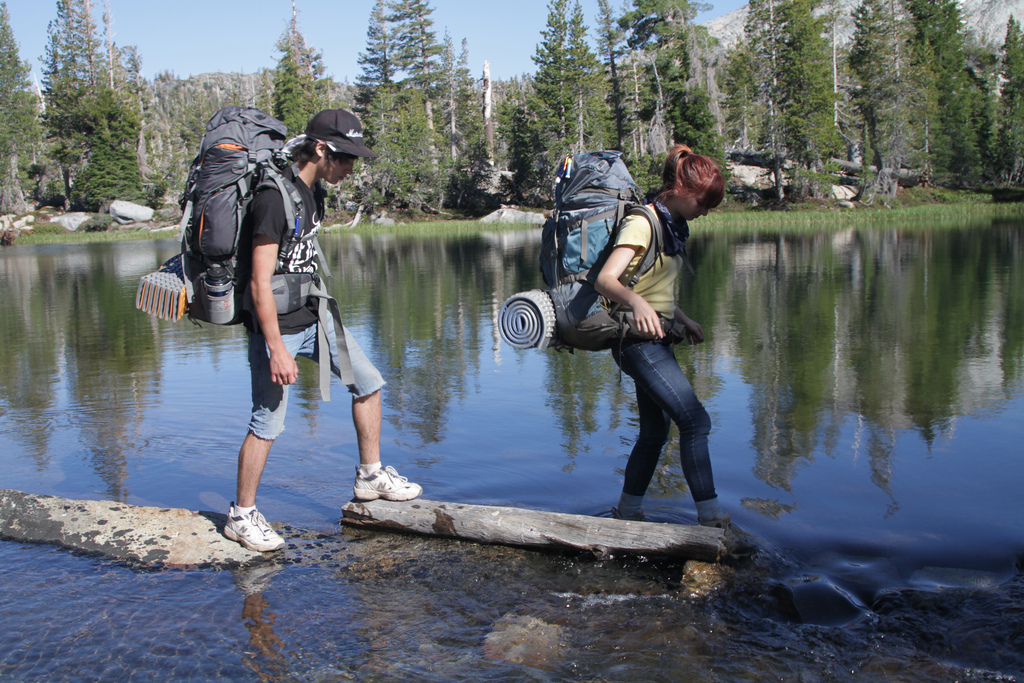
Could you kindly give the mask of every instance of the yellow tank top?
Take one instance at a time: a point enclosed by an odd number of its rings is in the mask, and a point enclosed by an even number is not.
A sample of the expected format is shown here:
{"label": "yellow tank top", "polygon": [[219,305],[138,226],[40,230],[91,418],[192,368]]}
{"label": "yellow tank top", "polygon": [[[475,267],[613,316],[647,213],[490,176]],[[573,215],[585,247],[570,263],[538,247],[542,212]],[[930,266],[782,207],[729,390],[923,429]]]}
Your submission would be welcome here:
{"label": "yellow tank top", "polygon": [[[662,316],[672,319],[676,308],[676,279],[682,264],[682,257],[679,253],[670,257],[662,253],[655,261],[654,265],[646,274],[642,275],[633,290],[642,297]],[[627,246],[636,247],[636,251],[627,269],[620,278],[620,282],[628,286],[628,281],[637,268],[641,257],[651,243],[651,223],[642,215],[631,215],[624,220],[614,246]]]}

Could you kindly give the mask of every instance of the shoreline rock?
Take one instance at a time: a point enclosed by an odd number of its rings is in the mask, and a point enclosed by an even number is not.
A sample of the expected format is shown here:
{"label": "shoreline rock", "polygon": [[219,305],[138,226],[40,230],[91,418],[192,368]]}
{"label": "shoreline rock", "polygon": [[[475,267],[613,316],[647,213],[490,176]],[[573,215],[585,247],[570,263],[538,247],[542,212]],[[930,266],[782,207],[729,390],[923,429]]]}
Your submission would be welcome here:
{"label": "shoreline rock", "polygon": [[155,567],[240,566],[262,560],[265,556],[227,539],[220,533],[227,518],[223,514],[174,508],[145,507],[110,501],[72,500],[46,495],[37,495],[0,488],[0,539],[55,544],[70,549],[99,554],[133,564]]}

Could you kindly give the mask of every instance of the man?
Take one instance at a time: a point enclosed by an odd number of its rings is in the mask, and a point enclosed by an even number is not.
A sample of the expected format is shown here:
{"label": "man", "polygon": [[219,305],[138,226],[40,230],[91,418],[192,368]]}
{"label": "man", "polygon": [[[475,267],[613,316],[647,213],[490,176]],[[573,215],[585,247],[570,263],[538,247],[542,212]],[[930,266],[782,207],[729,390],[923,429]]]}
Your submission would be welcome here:
{"label": "man", "polygon": [[[290,225],[281,191],[273,186],[258,190],[250,205],[247,218],[251,223],[251,313],[247,321],[253,407],[247,434],[239,452],[236,502],[231,503],[224,535],[255,551],[273,551],[286,545],[255,507],[256,492],[272,444],[283,429],[290,385],[297,380],[296,356],[304,355],[322,364],[329,358],[330,370],[344,381],[353,397],[352,412],[360,459],[353,490],[356,499],[412,500],[422,493],[422,488],[380,464],[381,388],[386,383],[346,329],[336,326],[336,318],[328,314],[324,296],[292,294],[296,309],[275,300],[275,284],[280,292],[282,282],[312,281],[316,282],[316,235],[324,213],[324,192],[320,183],[337,184],[352,173],[356,158],[378,156],[363,144],[361,124],[356,116],[346,110],[325,110],[310,119],[304,135],[288,143],[295,164],[284,173],[286,184],[291,181],[301,200],[301,208]],[[322,392],[329,381],[329,375],[322,383]]]}

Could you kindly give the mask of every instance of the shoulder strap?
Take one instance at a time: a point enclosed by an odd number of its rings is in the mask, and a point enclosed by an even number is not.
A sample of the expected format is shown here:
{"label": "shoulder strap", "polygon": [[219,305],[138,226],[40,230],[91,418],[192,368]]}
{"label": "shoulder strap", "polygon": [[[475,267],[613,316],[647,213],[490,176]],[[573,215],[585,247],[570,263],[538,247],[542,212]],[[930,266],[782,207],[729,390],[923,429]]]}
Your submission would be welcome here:
{"label": "shoulder strap", "polygon": [[636,285],[642,275],[650,270],[664,249],[664,238],[661,223],[654,209],[647,205],[635,204],[628,207],[625,212],[625,216],[638,215],[643,215],[651,226],[651,242],[640,259],[634,272],[631,276],[627,286],[631,289]]}
{"label": "shoulder strap", "polygon": [[[300,234],[302,215],[302,199],[293,182],[288,181],[279,171],[271,165],[266,166],[267,176],[272,179],[280,191],[283,198],[287,224],[294,227],[289,239],[297,241],[302,238]],[[314,247],[323,277],[329,280],[332,276],[317,237],[314,235],[312,239]],[[293,164],[290,169],[293,175],[298,178],[299,168],[297,164]],[[314,196],[323,191],[314,188]]]}

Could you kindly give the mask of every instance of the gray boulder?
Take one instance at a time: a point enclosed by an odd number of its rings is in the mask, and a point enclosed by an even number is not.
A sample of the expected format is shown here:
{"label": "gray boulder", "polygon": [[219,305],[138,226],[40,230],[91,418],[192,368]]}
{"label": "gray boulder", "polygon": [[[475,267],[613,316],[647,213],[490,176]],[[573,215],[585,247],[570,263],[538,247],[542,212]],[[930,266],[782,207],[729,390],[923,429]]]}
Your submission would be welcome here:
{"label": "gray boulder", "polygon": [[503,207],[480,219],[480,222],[487,223],[513,223],[518,224],[541,225],[545,222],[545,216],[542,214]]}
{"label": "gray boulder", "polygon": [[110,204],[109,212],[113,219],[121,224],[144,222],[152,220],[154,213],[152,208],[125,201],[117,200]]}
{"label": "gray boulder", "polygon": [[92,216],[91,214],[83,212],[72,212],[60,216],[54,217],[52,221],[62,226],[67,230],[71,231],[75,231]]}

